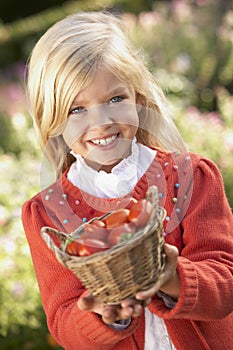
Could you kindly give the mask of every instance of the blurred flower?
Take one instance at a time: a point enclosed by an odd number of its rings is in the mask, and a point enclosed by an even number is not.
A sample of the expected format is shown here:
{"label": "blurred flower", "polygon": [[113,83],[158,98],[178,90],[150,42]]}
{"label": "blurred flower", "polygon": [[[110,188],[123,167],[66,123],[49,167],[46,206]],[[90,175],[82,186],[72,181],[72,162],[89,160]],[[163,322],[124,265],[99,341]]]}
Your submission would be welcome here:
{"label": "blurred flower", "polygon": [[172,2],[171,6],[173,11],[177,18],[178,19],[183,22],[189,20],[192,15],[192,9],[190,5],[184,0],[172,0]]}
{"label": "blurred flower", "polygon": [[16,248],[17,247],[16,242],[15,242],[7,236],[1,236],[0,239],[0,244],[2,251],[5,251],[7,255],[8,254],[11,254],[15,252]]}
{"label": "blurred flower", "polygon": [[223,121],[221,119],[220,115],[216,112],[211,112],[207,114],[207,117],[209,121],[210,121],[213,126],[222,127],[223,127]]}
{"label": "blurred flower", "polygon": [[9,115],[13,115],[13,114],[23,110],[25,111],[26,110],[26,106],[25,95],[23,89],[19,83],[9,83],[1,86],[0,87],[0,112]]}
{"label": "blurred flower", "polygon": [[232,11],[228,11],[224,16],[222,25],[217,29],[217,34],[220,38],[220,39],[232,42],[233,44],[233,9]]}
{"label": "blurred flower", "polygon": [[226,147],[229,152],[233,152],[233,132],[227,132],[229,133],[225,133],[224,136],[224,143]]}
{"label": "blurred flower", "polygon": [[195,120],[195,119],[199,119],[200,117],[200,112],[196,106],[191,106],[189,107],[188,107],[186,111],[186,115],[187,117]]}
{"label": "blurred flower", "polygon": [[233,28],[233,10],[229,11],[226,13],[224,20],[225,18],[225,22],[229,27]]}
{"label": "blurred flower", "polygon": [[222,120],[219,114],[216,112],[215,111],[207,113],[202,113],[197,107],[193,106],[189,107],[188,107],[186,111],[186,117],[190,120],[191,120],[195,123],[196,123],[200,126],[202,123],[205,127],[205,123],[208,127],[208,130],[215,130],[212,128],[217,127],[223,127],[224,125]]}
{"label": "blurred flower", "polygon": [[190,56],[186,53],[180,53],[171,64],[170,66],[174,72],[181,73],[183,74],[187,72],[191,66],[191,60]]}
{"label": "blurred flower", "polygon": [[18,297],[22,297],[20,296],[24,295],[25,289],[24,284],[20,281],[16,281],[13,285],[11,291],[12,295],[17,298]]}
{"label": "blurred flower", "polygon": [[196,5],[200,6],[204,6],[208,4],[209,4],[210,1],[208,0],[195,0]]}
{"label": "blurred flower", "polygon": [[25,129],[27,123],[26,122],[26,116],[24,114],[17,112],[19,113],[14,113],[12,117],[12,123],[15,128],[15,129],[19,130],[21,129]]}
{"label": "blurred flower", "polygon": [[13,258],[9,257],[7,257],[1,261],[1,276],[4,276],[2,275],[4,272],[4,275],[8,275],[9,271],[10,271],[14,270],[15,266],[16,266],[14,261]]}
{"label": "blurred flower", "polygon": [[138,24],[144,29],[150,29],[154,27],[159,24],[160,24],[161,20],[161,16],[158,12],[154,11],[150,11],[152,12],[141,12],[138,17]]}

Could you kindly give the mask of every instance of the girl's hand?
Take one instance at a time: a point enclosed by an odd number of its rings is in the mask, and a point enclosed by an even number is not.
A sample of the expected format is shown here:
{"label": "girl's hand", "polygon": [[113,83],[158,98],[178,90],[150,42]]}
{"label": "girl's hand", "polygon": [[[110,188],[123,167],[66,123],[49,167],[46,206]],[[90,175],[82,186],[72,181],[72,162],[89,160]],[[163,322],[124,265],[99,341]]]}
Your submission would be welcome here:
{"label": "girl's hand", "polygon": [[83,310],[94,312],[101,315],[103,322],[107,324],[111,324],[120,320],[137,317],[141,315],[143,308],[149,304],[151,300],[150,298],[145,300],[142,302],[132,298],[125,299],[121,304],[117,305],[104,305],[90,293],[86,290],[79,299],[78,303],[78,307]]}
{"label": "girl's hand", "polygon": [[135,299],[133,298],[128,298],[124,300],[118,305],[104,305],[97,299],[88,291],[85,291],[79,299],[78,303],[78,307],[82,310],[90,311],[99,314],[102,318],[103,322],[107,324],[111,324],[120,320],[137,317],[141,315],[143,308],[149,305],[153,296],[160,290],[175,299],[178,299],[180,286],[179,278],[176,269],[177,265],[178,251],[176,247],[171,245],[165,244],[164,248],[167,260],[165,270],[153,287],[145,291],[138,292]]}
{"label": "girl's hand", "polygon": [[178,249],[174,246],[165,243],[164,249],[166,256],[166,265],[165,269],[163,273],[155,284],[149,289],[145,291],[141,291],[136,294],[136,300],[147,300],[155,295],[159,290],[176,300],[178,299],[180,290],[180,282],[179,277],[176,270],[177,266],[178,258]]}

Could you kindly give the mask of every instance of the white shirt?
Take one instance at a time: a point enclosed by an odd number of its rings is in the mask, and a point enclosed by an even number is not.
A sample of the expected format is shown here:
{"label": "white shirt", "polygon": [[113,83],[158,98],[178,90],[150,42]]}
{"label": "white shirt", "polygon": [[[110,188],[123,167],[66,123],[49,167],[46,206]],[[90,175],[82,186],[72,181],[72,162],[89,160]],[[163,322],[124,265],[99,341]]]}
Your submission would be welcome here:
{"label": "white shirt", "polygon": [[132,152],[130,156],[124,159],[112,169],[111,174],[101,170],[97,171],[87,165],[83,158],[79,155],[71,151],[71,154],[75,156],[76,162],[72,164],[67,176],[69,181],[86,192],[99,197],[111,198],[122,197],[131,191],[150,165],[156,154],[156,151],[136,142],[135,138],[132,143]]}
{"label": "white shirt", "polygon": [[[103,171],[97,171],[88,166],[80,155],[76,154],[72,151],[70,152],[76,157],[76,162],[73,163],[67,175],[68,180],[74,185],[86,192],[102,198],[111,198],[122,197],[131,191],[150,165],[156,155],[156,151],[134,141],[132,143],[132,151],[130,156],[124,159],[112,169],[111,173],[107,173]],[[144,350],[175,350],[175,348],[171,341],[165,324],[163,320],[154,314],[151,313],[148,308],[145,308],[145,343]],[[119,324],[113,324],[112,327],[119,330],[123,329],[129,325],[130,321]]]}

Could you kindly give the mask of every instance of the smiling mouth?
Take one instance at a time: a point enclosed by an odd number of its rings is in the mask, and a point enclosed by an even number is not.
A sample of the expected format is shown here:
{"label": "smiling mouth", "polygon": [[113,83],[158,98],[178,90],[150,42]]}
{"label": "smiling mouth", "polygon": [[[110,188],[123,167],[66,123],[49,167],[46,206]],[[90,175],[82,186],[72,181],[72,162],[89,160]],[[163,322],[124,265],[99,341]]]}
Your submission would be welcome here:
{"label": "smiling mouth", "polygon": [[118,136],[118,134],[115,134],[109,137],[98,139],[90,140],[90,142],[96,145],[105,146],[106,146],[112,143]]}

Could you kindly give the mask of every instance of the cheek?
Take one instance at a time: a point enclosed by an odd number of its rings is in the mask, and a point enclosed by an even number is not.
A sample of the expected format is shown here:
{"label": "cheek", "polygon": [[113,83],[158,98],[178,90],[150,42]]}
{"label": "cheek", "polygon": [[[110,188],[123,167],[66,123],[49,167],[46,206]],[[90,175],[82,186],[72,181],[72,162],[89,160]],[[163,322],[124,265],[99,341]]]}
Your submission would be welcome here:
{"label": "cheek", "polygon": [[134,137],[138,129],[139,125],[139,118],[137,113],[136,110],[135,111],[131,111],[131,113],[125,117],[124,122],[127,123],[128,128],[129,126],[129,131],[131,135],[131,138]]}
{"label": "cheek", "polygon": [[117,110],[114,118],[116,122],[121,123],[127,125],[133,129],[137,129],[139,125],[139,119],[136,107],[134,104],[126,104]]}
{"label": "cheek", "polygon": [[77,117],[71,116],[67,121],[64,130],[62,134],[64,139],[64,140],[69,147],[72,148],[73,146],[77,141],[84,134],[86,127],[84,118],[83,121],[80,117],[79,120]]}

